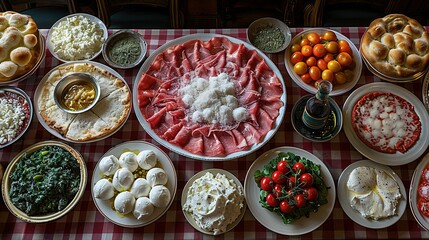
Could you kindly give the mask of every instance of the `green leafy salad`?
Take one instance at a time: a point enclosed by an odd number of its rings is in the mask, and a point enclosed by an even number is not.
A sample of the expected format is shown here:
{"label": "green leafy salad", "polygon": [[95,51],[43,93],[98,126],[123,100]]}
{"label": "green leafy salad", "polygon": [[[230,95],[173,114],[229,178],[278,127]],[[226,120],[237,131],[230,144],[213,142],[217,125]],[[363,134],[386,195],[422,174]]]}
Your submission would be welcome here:
{"label": "green leafy salad", "polygon": [[309,217],[311,212],[317,212],[320,206],[327,203],[328,189],[321,175],[320,166],[305,158],[296,155],[290,152],[280,152],[275,159],[264,165],[264,169],[255,171],[254,176],[256,182],[260,190],[260,204],[265,208],[280,215],[285,224],[291,223],[295,220],[300,219],[302,216]]}
{"label": "green leafy salad", "polygon": [[80,181],[80,167],[78,162],[74,156],[69,152],[61,147],[57,146],[44,146],[41,149],[30,154],[25,153],[10,176],[11,183],[10,190],[10,197],[11,201],[15,206],[28,215],[33,216],[46,214],[63,210],[71,201],[75,196],[79,189]]}

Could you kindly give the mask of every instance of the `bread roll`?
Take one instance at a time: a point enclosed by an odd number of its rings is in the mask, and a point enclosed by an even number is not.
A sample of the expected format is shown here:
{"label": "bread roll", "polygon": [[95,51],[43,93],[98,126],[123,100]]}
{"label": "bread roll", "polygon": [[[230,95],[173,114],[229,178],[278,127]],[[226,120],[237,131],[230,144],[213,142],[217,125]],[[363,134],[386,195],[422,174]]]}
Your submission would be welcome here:
{"label": "bread roll", "polygon": [[387,77],[398,78],[409,78],[426,70],[429,65],[429,34],[417,21],[401,14],[391,14],[381,18],[375,19],[370,25],[364,34],[361,40],[361,52],[363,56],[369,63],[373,67]]}
{"label": "bread roll", "polygon": [[0,81],[9,81],[18,78],[31,70],[35,66],[40,55],[45,50],[40,48],[39,34],[37,26],[33,19],[30,16],[10,11],[0,13]]}

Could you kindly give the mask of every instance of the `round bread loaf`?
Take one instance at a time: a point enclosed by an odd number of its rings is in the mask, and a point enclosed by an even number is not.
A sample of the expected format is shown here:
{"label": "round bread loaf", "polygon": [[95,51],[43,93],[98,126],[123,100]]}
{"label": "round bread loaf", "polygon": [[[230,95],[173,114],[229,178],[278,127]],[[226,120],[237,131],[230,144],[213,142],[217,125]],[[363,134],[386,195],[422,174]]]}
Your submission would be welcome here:
{"label": "round bread loaf", "polygon": [[11,11],[10,11],[0,13],[0,82],[10,81],[23,75],[32,69],[36,64],[41,53],[38,28],[34,20],[30,16]]}
{"label": "round bread loaf", "polygon": [[417,21],[401,14],[391,14],[381,18],[375,19],[370,25],[362,37],[361,42],[361,52],[363,56],[370,64],[374,68],[387,77],[398,78],[408,78],[427,69],[429,62],[429,34]]}

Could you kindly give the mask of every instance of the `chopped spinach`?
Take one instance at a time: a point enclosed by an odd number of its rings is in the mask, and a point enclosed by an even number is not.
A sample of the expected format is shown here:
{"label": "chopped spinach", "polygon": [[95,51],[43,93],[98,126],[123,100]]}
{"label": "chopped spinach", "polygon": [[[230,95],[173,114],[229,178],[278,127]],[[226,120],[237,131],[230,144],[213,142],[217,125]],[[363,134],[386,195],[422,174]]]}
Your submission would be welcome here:
{"label": "chopped spinach", "polygon": [[74,156],[69,152],[61,147],[57,146],[44,146],[39,150],[29,154],[25,153],[22,158],[18,161],[17,165],[10,177],[11,182],[10,191],[10,198],[12,203],[20,210],[31,216],[42,215],[63,210],[71,201],[75,196],[79,189],[80,181],[80,167],[78,162]]}

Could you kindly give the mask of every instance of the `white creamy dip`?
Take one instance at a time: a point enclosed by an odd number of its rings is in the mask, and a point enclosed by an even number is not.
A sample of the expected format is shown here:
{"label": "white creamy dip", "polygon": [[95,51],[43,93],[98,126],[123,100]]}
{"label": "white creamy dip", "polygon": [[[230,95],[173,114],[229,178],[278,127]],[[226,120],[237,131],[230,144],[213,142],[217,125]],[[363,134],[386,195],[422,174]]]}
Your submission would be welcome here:
{"label": "white creamy dip", "polygon": [[224,232],[227,230],[227,226],[235,221],[239,217],[244,206],[244,199],[242,187],[235,184],[233,180],[228,179],[224,174],[217,173],[215,177],[212,173],[209,172],[194,181],[188,192],[187,199],[183,207],[184,211],[191,213],[195,221],[203,230],[216,233],[215,234]]}

